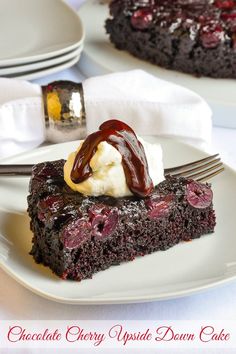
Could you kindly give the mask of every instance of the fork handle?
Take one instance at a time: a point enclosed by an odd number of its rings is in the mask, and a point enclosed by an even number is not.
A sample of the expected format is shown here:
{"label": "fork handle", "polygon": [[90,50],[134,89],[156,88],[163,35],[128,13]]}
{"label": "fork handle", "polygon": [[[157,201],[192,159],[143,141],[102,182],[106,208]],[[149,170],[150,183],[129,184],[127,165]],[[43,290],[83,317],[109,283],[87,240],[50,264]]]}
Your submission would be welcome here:
{"label": "fork handle", "polygon": [[0,176],[30,176],[32,172],[32,169],[33,165],[28,164],[24,164],[16,165],[18,164],[12,165],[13,164],[9,165],[6,164],[2,165],[0,163]]}

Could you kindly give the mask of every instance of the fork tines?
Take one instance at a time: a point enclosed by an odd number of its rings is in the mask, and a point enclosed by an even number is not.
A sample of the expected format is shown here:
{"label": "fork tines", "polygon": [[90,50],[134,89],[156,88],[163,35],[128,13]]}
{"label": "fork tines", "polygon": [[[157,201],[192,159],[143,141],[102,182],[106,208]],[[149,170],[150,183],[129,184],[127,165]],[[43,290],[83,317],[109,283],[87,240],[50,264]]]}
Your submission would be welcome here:
{"label": "fork tines", "polygon": [[224,170],[223,164],[220,159],[219,154],[216,154],[184,165],[173,167],[174,168],[165,169],[165,175],[169,175],[177,177],[181,176],[187,178],[191,178],[200,182],[202,182],[206,181],[220,173]]}

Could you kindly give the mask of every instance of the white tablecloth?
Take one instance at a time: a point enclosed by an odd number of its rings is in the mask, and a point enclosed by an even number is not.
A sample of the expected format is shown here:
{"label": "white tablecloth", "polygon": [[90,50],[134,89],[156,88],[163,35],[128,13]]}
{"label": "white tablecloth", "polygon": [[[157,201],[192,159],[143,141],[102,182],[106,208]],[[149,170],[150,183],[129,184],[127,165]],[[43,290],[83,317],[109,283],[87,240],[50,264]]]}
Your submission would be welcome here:
{"label": "white tablecloth", "polygon": [[[187,319],[211,320],[216,319],[227,319],[236,320],[236,281],[214,289],[206,291],[203,293],[173,300],[147,303],[141,304],[98,306],[73,306],[56,303],[39,297],[24,288],[0,270],[0,320],[9,319],[68,319],[66,320],[98,319],[102,320],[106,319],[135,320]],[[213,139],[212,146],[213,150],[220,153],[225,162],[236,168],[236,130],[213,127]],[[83,79],[76,66],[75,67],[39,80],[34,81],[41,84],[58,79],[80,80]],[[67,0],[74,8],[78,8],[82,0]],[[19,350],[13,353],[32,353],[32,351]],[[58,351],[68,353],[68,350],[64,351]],[[45,353],[54,351],[44,351]],[[33,351],[35,353],[39,351]]]}

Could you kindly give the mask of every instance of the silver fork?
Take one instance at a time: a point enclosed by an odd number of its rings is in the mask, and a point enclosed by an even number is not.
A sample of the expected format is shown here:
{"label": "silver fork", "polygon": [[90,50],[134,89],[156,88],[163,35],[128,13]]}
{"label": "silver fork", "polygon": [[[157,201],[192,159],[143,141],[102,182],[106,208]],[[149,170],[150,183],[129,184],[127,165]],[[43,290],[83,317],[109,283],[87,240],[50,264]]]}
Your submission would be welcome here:
{"label": "silver fork", "polygon": [[[166,168],[164,171],[165,176],[169,175],[178,177],[181,176],[193,179],[197,181],[202,182],[206,181],[220,173],[224,170],[223,164],[220,159],[219,154],[217,154],[192,162],[182,165],[170,168]],[[9,165],[0,165],[0,176],[30,176],[32,169],[33,165]]]}
{"label": "silver fork", "polygon": [[190,178],[200,182],[202,182],[206,181],[224,171],[223,163],[222,163],[218,153],[214,155],[210,156],[196,161],[179,166],[174,167],[165,169],[164,172],[165,176],[169,175],[177,177],[181,176],[186,178]]}

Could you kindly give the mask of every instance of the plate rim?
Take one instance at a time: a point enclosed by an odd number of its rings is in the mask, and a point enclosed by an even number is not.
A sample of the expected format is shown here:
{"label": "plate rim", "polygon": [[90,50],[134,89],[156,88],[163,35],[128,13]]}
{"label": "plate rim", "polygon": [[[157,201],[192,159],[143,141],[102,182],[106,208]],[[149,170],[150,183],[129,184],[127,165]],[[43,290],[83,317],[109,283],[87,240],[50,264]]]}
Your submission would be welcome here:
{"label": "plate rim", "polygon": [[[216,280],[213,279],[206,284],[193,286],[180,290],[173,290],[159,294],[155,294],[155,291],[147,295],[138,295],[114,297],[105,297],[101,298],[96,297],[84,298],[74,298],[58,296],[45,291],[43,291],[36,287],[32,286],[14,271],[6,265],[3,259],[0,259],[0,268],[18,283],[39,296],[41,296],[46,299],[60,303],[65,303],[73,305],[102,305],[119,304],[140,303],[156,301],[160,301],[179,298],[188,296],[203,292],[210,289],[232,282],[236,279],[236,273],[227,277]],[[11,160],[19,159],[22,157],[31,157],[34,153],[47,151],[49,149],[54,149],[59,146],[77,144],[79,141],[72,141],[58,144],[54,144],[38,147],[31,150],[0,159],[0,163],[11,163]],[[201,149],[179,140],[167,137],[161,137],[162,140],[175,142],[188,148],[189,147],[204,156],[209,156],[209,153]],[[236,179],[236,170],[227,164],[223,163],[227,170],[234,174]],[[22,177],[28,179],[30,177]]]}
{"label": "plate rim", "polygon": [[61,4],[59,5],[65,7],[73,16],[77,18],[79,25],[81,29],[81,35],[79,41],[63,48],[56,50],[50,51],[46,53],[35,55],[21,56],[23,57],[18,58],[4,59],[0,59],[0,68],[6,66],[10,66],[21,65],[30,63],[34,63],[34,62],[52,58],[66,53],[71,51],[75,49],[83,43],[85,38],[85,29],[83,25],[83,23],[77,11],[76,11],[63,0],[57,0],[57,2]]}
{"label": "plate rim", "polygon": [[83,49],[83,44],[81,44],[73,50],[58,56],[51,58],[39,61],[13,66],[2,68],[0,66],[0,76],[11,75],[18,74],[26,72],[31,71],[42,69],[65,62],[70,59],[72,59],[82,53]]}
{"label": "plate rim", "polygon": [[[79,60],[81,56],[82,50],[80,53],[68,60],[59,64],[49,66],[42,69],[43,70],[38,69],[27,72],[27,71],[21,75],[11,74],[10,78],[21,80],[34,80],[53,74],[71,67],[72,66],[76,64]],[[4,76],[8,78],[10,77],[8,76]]]}
{"label": "plate rim", "polygon": [[13,279],[19,284],[23,286],[26,289],[41,297],[55,302],[73,305],[102,305],[123,304],[140,303],[162,301],[181,298],[204,292],[204,291],[212,289],[222,285],[230,283],[236,279],[236,274],[227,278],[223,279],[200,286],[193,287],[187,290],[181,290],[164,293],[160,295],[150,294],[152,295],[132,296],[108,298],[87,298],[83,299],[63,297],[53,295],[49,293],[38,289],[32,286],[27,282],[22,279],[22,277],[17,276],[14,271],[10,271],[0,259],[0,268]]}

